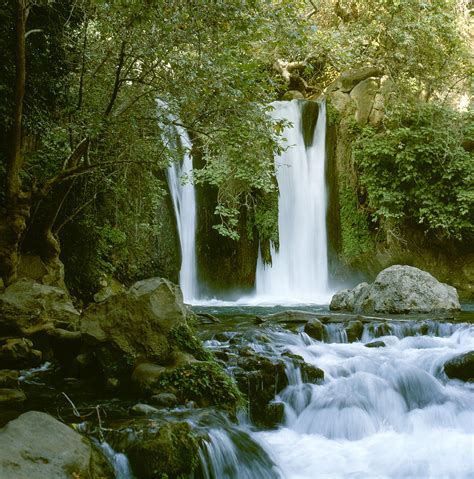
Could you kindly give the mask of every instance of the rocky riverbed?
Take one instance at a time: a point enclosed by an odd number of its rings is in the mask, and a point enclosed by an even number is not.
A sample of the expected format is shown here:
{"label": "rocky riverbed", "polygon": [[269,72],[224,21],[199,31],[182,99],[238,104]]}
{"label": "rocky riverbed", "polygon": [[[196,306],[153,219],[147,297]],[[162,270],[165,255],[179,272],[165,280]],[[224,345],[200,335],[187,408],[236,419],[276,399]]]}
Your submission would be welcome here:
{"label": "rocky riverbed", "polygon": [[[404,315],[337,312],[317,306],[288,310],[278,307],[189,308],[183,304],[179,288],[167,281],[153,277],[79,312],[61,289],[21,280],[0,295],[0,406],[0,477],[24,477],[34,471],[38,478],[70,477],[135,479],[160,477],[231,478],[314,478],[314,471],[333,476],[398,477],[405,475],[420,477],[470,477],[474,472],[473,458],[466,453],[472,445],[474,411],[473,390],[474,310]],[[420,446],[423,437],[437,447]]]}

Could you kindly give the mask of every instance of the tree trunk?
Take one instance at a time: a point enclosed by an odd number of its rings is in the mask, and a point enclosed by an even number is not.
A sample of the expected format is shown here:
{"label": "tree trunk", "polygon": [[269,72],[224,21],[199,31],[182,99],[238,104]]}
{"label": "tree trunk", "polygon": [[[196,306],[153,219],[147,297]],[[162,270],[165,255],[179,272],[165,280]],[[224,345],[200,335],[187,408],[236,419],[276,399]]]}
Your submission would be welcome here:
{"label": "tree trunk", "polygon": [[5,192],[6,200],[6,213],[4,223],[0,225],[0,273],[5,285],[11,284],[16,278],[21,240],[26,228],[26,223],[30,213],[31,205],[31,192],[23,193],[20,173],[23,166],[23,160],[21,148],[22,144],[22,123],[23,103],[25,91],[26,75],[25,32],[28,9],[26,5],[26,0],[17,0],[16,4],[15,25],[15,40],[16,45],[15,58],[16,75],[15,82],[15,95],[12,127],[10,137],[11,141],[9,154],[7,159]]}

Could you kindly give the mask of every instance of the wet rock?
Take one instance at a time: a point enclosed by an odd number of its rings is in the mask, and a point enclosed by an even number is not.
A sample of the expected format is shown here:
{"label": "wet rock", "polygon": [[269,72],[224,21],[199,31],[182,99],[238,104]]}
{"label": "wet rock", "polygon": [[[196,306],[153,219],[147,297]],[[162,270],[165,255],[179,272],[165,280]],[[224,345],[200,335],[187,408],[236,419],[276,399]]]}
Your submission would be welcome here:
{"label": "wet rock", "polygon": [[32,411],[24,414],[7,424],[0,432],[0,477],[5,478],[63,479],[76,477],[86,479],[113,479],[114,474],[107,462],[91,444],[88,440],[64,424],[45,413]]}
{"label": "wet rock", "polygon": [[373,341],[368,343],[367,344],[366,342],[365,347],[371,348],[375,348],[386,347],[386,346],[385,342],[381,341]]}
{"label": "wet rock", "polygon": [[317,319],[317,314],[309,312],[297,310],[288,310],[280,312],[271,314],[261,317],[262,322],[271,322],[287,324],[290,323],[297,323],[295,324],[305,323],[313,319]]}
{"label": "wet rock", "polygon": [[239,368],[234,370],[234,376],[241,391],[247,396],[249,403],[249,411],[251,419],[256,423],[265,426],[269,425],[266,415],[267,409],[267,405],[274,399],[275,395],[288,385],[288,380],[285,371],[285,363],[280,360],[272,360],[260,355],[256,355],[252,357],[239,358],[237,362]]}
{"label": "wet rock", "polygon": [[222,343],[228,342],[230,338],[231,340],[232,335],[228,333],[224,332],[222,333],[218,333],[212,338]]}
{"label": "wet rock", "polygon": [[4,388],[0,388],[0,404],[3,405],[23,402],[26,400],[26,396],[24,392],[20,389]]}
{"label": "wet rock", "polygon": [[18,380],[20,375],[19,371],[15,370],[3,369],[5,370],[0,370],[0,388],[16,388],[18,385]]}
{"label": "wet rock", "polygon": [[294,354],[290,352],[284,352],[281,356],[290,358],[292,360],[294,367],[299,367],[301,372],[303,382],[317,384],[323,381],[324,377],[324,371],[315,366],[305,362],[303,357],[299,355]]}
{"label": "wet rock", "polygon": [[190,475],[198,468],[199,462],[199,448],[200,442],[194,434],[188,423],[168,423],[159,428],[158,432],[151,437],[148,435],[134,444],[127,450],[127,454],[134,472],[139,477],[145,479],[154,479],[160,477],[168,477],[173,478],[182,477]]}
{"label": "wet rock", "polygon": [[180,403],[184,404],[189,401],[193,401],[201,407],[216,406],[225,410],[235,416],[237,407],[243,403],[243,399],[234,382],[228,374],[222,369],[220,365],[213,361],[204,361],[202,362],[197,362],[175,368],[168,368],[159,378],[155,386],[157,391],[169,391],[171,386],[173,391],[176,395]]}
{"label": "wet rock", "polygon": [[225,351],[216,350],[218,351],[214,351],[214,356],[218,359],[225,362],[229,360],[229,353]]}
{"label": "wet rock", "polygon": [[174,407],[178,404],[178,400],[175,394],[168,392],[163,392],[165,393],[161,393],[154,395],[150,398],[150,402],[155,406],[167,408]]}
{"label": "wet rock", "polygon": [[313,365],[303,362],[300,366],[302,376],[302,380],[307,383],[317,384],[321,383],[324,379],[324,371],[317,367]]}
{"label": "wet rock", "polygon": [[305,324],[304,329],[305,333],[307,334],[314,339],[321,342],[324,336],[324,327],[320,320],[316,318],[312,318]]}
{"label": "wet rock", "polygon": [[242,357],[252,357],[256,356],[256,352],[255,351],[252,347],[248,346],[243,346],[239,351],[239,355]]}
{"label": "wet rock", "polygon": [[0,296],[0,334],[17,335],[27,336],[36,332],[50,329],[54,327],[64,327],[68,329],[77,325],[80,317],[79,313],[74,307],[66,291],[60,288],[38,283],[30,279],[21,279],[6,288]]}
{"label": "wet rock", "polygon": [[456,289],[451,286],[441,283],[428,273],[415,267],[400,265],[394,265],[380,272],[373,283],[369,285],[362,283],[352,290],[344,290],[333,296],[330,306],[331,310],[342,310],[360,313],[387,313],[394,314],[443,312],[461,310]]}
{"label": "wet rock", "polygon": [[272,401],[267,405],[265,409],[265,413],[266,423],[268,427],[275,427],[282,423],[284,416],[285,406],[283,402],[279,401]]}
{"label": "wet rock", "polygon": [[353,320],[355,321],[351,321],[345,326],[345,330],[347,335],[348,342],[355,342],[360,340],[362,336],[364,328],[364,326],[362,322],[358,320]]}
{"label": "wet rock", "polygon": [[156,388],[160,378],[167,369],[166,367],[161,366],[151,363],[142,363],[137,366],[133,372],[132,376],[132,380],[138,387],[142,392],[152,392]]}
{"label": "wet rock", "polygon": [[38,365],[41,361],[42,357],[42,352],[38,350],[34,349],[32,341],[26,338],[9,338],[0,348],[0,365],[8,367],[17,367],[24,368]]}
{"label": "wet rock", "polygon": [[446,374],[449,378],[453,378],[458,379],[465,381],[474,381],[474,351],[473,351],[457,356],[447,361],[444,365],[444,370]]}
{"label": "wet rock", "polygon": [[342,290],[338,292],[332,297],[330,305],[330,309],[334,311],[354,311],[354,306],[356,299],[361,298],[365,298],[368,292],[369,284],[364,282],[356,286],[355,288]]}
{"label": "wet rock", "polygon": [[145,404],[139,403],[130,408],[131,415],[132,414],[136,416],[146,416],[154,414],[160,411],[156,408],[152,406]]}
{"label": "wet rock", "polygon": [[81,322],[81,330],[86,339],[95,346],[96,354],[104,370],[106,376],[115,377],[130,373],[134,363],[139,359],[144,359],[161,364],[166,364],[170,359],[171,354],[177,349],[170,337],[172,330],[180,325],[186,325],[186,310],[179,287],[164,278],[152,278],[135,283],[128,291],[116,295],[98,304],[94,304],[87,308]]}

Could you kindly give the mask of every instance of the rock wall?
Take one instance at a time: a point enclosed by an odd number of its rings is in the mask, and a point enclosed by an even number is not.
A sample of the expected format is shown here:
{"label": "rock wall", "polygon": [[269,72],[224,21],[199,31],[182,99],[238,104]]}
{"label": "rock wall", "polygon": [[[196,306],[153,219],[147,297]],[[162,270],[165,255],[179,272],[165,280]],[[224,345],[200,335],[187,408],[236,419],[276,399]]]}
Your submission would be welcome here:
{"label": "rock wall", "polygon": [[359,186],[357,169],[352,152],[352,143],[355,139],[354,126],[377,125],[383,120],[385,103],[393,93],[393,83],[376,68],[364,68],[359,70],[345,72],[327,88],[325,94],[328,106],[327,151],[327,179],[329,190],[328,226],[330,266],[335,282],[352,280],[355,275],[372,279],[383,269],[394,264],[407,264],[430,272],[440,280],[456,287],[462,300],[472,300],[474,296],[474,251],[472,246],[439,240],[431,235],[424,234],[417,225],[403,224],[375,224],[370,221],[366,205],[367,201],[364,190]]}
{"label": "rock wall", "polygon": [[196,242],[199,280],[203,295],[216,293],[223,294],[233,292],[239,295],[243,292],[251,290],[255,282],[255,276],[258,251],[258,242],[257,235],[249,236],[247,228],[247,213],[242,209],[238,229],[241,238],[237,241],[221,236],[213,227],[218,220],[214,212],[217,201],[217,191],[212,186],[198,186],[197,191],[198,210],[197,215],[198,220]]}

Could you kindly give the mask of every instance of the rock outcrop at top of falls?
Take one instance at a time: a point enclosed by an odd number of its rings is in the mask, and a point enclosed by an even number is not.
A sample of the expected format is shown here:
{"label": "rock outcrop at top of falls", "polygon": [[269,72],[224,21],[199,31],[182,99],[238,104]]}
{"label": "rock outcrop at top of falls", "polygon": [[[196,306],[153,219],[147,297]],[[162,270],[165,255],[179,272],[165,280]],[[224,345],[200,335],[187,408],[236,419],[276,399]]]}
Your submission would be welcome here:
{"label": "rock outcrop at top of falls", "polygon": [[354,288],[341,291],[335,294],[332,299],[330,305],[331,310],[359,313],[386,313],[395,314],[449,312],[457,311],[461,309],[456,289],[453,287],[440,282],[430,274],[415,267],[403,265],[394,265],[380,272],[373,283],[361,283]]}

